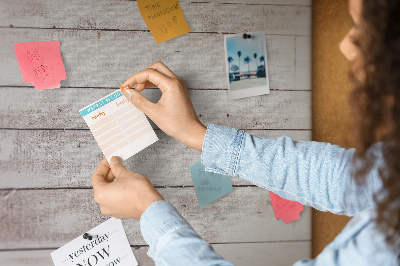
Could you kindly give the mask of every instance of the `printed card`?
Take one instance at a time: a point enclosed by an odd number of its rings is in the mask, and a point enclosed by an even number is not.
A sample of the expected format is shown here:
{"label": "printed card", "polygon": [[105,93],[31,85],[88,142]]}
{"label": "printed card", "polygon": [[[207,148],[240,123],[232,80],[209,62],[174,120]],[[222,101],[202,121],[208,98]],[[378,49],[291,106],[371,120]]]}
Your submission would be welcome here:
{"label": "printed card", "polygon": [[80,113],[84,119],[104,154],[105,158],[109,161],[113,155],[125,160],[152,144],[159,140],[147,119],[144,113],[138,109],[118,90],[80,110]]}
{"label": "printed card", "polygon": [[23,79],[25,83],[32,83],[37,91],[38,90],[60,88],[60,81],[67,78],[63,62],[60,51],[60,41],[40,41],[38,42],[16,43],[14,47],[17,58]]}
{"label": "printed card", "polygon": [[200,207],[201,208],[222,197],[231,192],[233,189],[230,176],[227,176],[215,173],[205,171],[205,167],[199,161],[189,166],[196,194]]}
{"label": "printed card", "polygon": [[138,264],[127,239],[121,220],[113,218],[111,218],[87,232],[92,238],[91,240],[83,238],[83,234],[50,254],[55,265],[56,266],[107,266],[122,265],[137,266]]}

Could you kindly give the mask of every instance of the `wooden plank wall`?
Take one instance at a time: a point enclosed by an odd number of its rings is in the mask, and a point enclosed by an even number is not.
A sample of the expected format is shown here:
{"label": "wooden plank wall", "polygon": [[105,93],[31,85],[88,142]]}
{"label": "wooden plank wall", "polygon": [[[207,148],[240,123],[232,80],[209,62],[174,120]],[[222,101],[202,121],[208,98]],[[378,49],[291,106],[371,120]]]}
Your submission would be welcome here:
{"label": "wooden plank wall", "polygon": [[[252,134],[264,137],[289,136],[297,140],[311,140],[311,0],[301,0],[196,1],[180,0],[181,6],[192,32],[161,44],[156,44],[140,15],[135,1],[123,0],[69,0],[5,0],[0,3],[0,144],[0,261],[6,265],[52,265],[49,253],[89,229],[109,218],[102,215],[93,199],[90,177],[103,155],[77,110],[114,91],[130,75],[143,69],[158,60],[163,61],[187,83],[193,103],[200,119],[204,124],[213,123],[243,129]],[[220,254],[237,265],[289,265],[302,258],[309,258],[311,254],[311,210],[306,208],[299,221],[287,224],[275,219],[268,192],[238,178],[233,178],[234,192],[200,210],[195,195],[188,166],[200,159],[200,153],[190,149],[167,136],[152,124],[161,140],[125,162],[127,167],[148,177],[168,201],[174,205],[205,240],[209,241]],[[265,30],[267,47],[271,94],[232,101],[227,100],[223,34],[238,33]],[[36,91],[31,85],[23,82],[13,48],[15,43],[55,39],[61,42],[61,51],[68,78],[61,82],[62,89]],[[148,247],[141,235],[138,221],[124,220],[124,227],[134,253],[141,265],[155,265],[146,254]],[[160,96],[158,89],[150,89],[144,94],[155,102]]]}

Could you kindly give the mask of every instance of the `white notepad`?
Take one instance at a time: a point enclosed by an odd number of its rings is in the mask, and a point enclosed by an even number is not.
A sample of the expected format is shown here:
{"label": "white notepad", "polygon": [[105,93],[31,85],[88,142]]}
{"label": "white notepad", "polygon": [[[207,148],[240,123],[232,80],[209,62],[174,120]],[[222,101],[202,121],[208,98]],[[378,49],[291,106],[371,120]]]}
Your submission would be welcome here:
{"label": "white notepad", "polygon": [[114,92],[80,110],[80,113],[84,119],[101,149],[108,162],[112,156],[117,156],[124,160],[130,157],[157,141],[158,139],[144,113],[138,109],[118,90]]}

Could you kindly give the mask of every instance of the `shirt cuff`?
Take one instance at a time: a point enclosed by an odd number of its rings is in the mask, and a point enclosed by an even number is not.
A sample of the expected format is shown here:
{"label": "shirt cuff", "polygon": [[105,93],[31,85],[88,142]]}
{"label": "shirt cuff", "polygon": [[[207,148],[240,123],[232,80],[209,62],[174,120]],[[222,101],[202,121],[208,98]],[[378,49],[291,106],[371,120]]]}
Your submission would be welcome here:
{"label": "shirt cuff", "polygon": [[235,129],[212,124],[208,124],[206,133],[203,144],[202,150],[201,161],[204,166],[206,171],[218,173],[223,175],[236,176],[236,172],[239,164],[239,160],[243,147],[244,131]]}
{"label": "shirt cuff", "polygon": [[166,233],[170,231],[175,230],[181,227],[187,227],[191,228],[187,222],[171,204],[165,201],[161,200],[152,203],[145,211],[141,216],[140,221],[141,231],[143,236],[149,247],[147,255],[154,260],[157,255],[157,246],[160,240]]}

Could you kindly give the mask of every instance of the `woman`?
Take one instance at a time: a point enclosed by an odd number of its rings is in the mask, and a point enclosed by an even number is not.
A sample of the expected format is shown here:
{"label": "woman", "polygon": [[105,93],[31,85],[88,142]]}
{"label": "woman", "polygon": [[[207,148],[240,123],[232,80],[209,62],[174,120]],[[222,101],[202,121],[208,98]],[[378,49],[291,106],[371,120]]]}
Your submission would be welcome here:
{"label": "woman", "polygon": [[[202,151],[202,162],[208,170],[245,179],[288,199],[325,211],[352,216],[356,215],[330,245],[314,260],[299,261],[295,265],[397,265],[399,261],[400,237],[400,74],[400,1],[396,0],[350,0],[348,9],[355,25],[339,46],[345,57],[352,62],[351,78],[354,86],[352,98],[354,133],[358,142],[357,149],[345,149],[325,143],[307,142],[295,142],[289,138],[264,139],[252,136],[242,131],[214,125],[203,126],[197,117],[184,82],[159,61],[147,69],[130,77],[121,87],[125,96],[138,108],[148,115],[164,132],[192,148]],[[143,236],[149,245],[149,255],[160,265],[231,265],[215,252],[190,226],[174,207],[165,201],[146,177],[126,169],[118,158],[113,157],[109,165],[104,159],[100,164],[92,177],[95,199],[103,213],[118,218],[129,218],[140,219]],[[163,94],[158,104],[149,102],[140,92],[149,87],[159,87]],[[136,90],[129,89],[136,85]]]}

